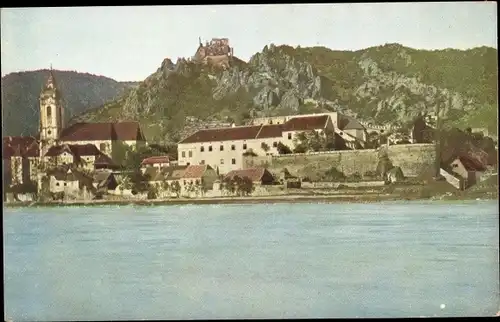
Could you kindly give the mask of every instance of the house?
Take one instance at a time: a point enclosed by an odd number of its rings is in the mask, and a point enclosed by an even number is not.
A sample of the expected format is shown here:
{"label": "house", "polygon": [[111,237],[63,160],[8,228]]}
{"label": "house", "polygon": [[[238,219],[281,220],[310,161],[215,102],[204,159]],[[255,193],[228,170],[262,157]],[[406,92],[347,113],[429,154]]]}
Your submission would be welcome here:
{"label": "house", "polygon": [[110,170],[117,170],[121,167],[120,166],[114,162],[111,158],[106,155],[102,153],[94,159],[94,169],[97,170],[101,170],[105,169]]}
{"label": "house", "polygon": [[335,133],[338,133],[345,140],[349,142],[360,141],[360,145],[364,146],[363,142],[367,141],[366,129],[364,125],[353,117],[336,112],[327,112],[325,113],[321,113],[297,115],[263,117],[259,118],[255,118],[250,121],[250,124],[254,125],[277,124],[284,124],[294,118],[329,116],[335,129]]}
{"label": "house", "polygon": [[23,182],[32,181],[36,182],[37,178],[37,170],[39,163],[40,152],[36,137],[17,137],[9,136],[3,138],[3,150],[2,157],[4,168],[4,184],[13,185],[22,184]]}
{"label": "house", "polygon": [[154,156],[143,159],[141,163],[141,170],[144,174],[145,169],[149,167],[154,167],[159,168],[166,167],[170,166],[170,160],[169,156]]}
{"label": "house", "polygon": [[321,134],[333,129],[333,125],[329,115],[320,115],[318,116],[295,117],[282,124],[270,124],[252,125],[224,128],[206,129],[200,130],[189,136],[178,143],[178,165],[209,165],[219,173],[223,174],[243,167],[243,154],[251,151],[257,155],[278,155],[278,142],[286,145],[293,149],[295,145],[294,139],[299,132],[315,131]]}
{"label": "house", "polygon": [[8,177],[6,181],[10,184],[19,184],[27,180],[36,181],[40,187],[41,173],[46,170],[44,163],[46,155],[50,149],[49,157],[62,160],[69,159],[78,160],[89,164],[96,160],[95,148],[93,154],[84,155],[78,146],[83,150],[90,149],[88,145],[94,145],[101,153],[111,156],[115,151],[119,151],[122,145],[126,145],[133,148],[140,144],[145,144],[145,139],[138,122],[98,123],[76,123],[67,127],[65,125],[64,110],[62,97],[56,83],[54,72],[50,70],[48,79],[41,91],[39,100],[40,120],[39,132],[36,136],[24,137],[15,137],[9,136],[3,138],[3,155],[4,165],[11,169],[7,173]]}
{"label": "house", "polygon": [[480,181],[481,175],[487,170],[485,165],[478,160],[465,155],[461,155],[453,159],[453,160],[450,164],[451,171],[455,174],[464,179],[465,183],[465,189],[475,184]]}
{"label": "house", "polygon": [[275,180],[273,176],[267,169],[263,168],[248,168],[250,169],[235,170],[231,171],[225,175],[224,179],[226,180],[228,179],[232,180],[236,177],[244,178],[247,177],[252,181],[254,185],[268,185],[273,184]]}
{"label": "house", "polygon": [[301,181],[299,177],[294,176],[289,172],[287,168],[285,168],[280,172],[279,179],[280,183],[284,185],[284,187],[289,188],[300,188],[301,186]]}
{"label": "house", "polygon": [[44,161],[51,164],[55,166],[60,165],[70,164],[74,164],[86,169],[90,170],[94,170],[94,164],[97,157],[98,157],[104,154],[96,148],[94,144],[77,145],[64,144],[50,147],[46,154],[44,156]]}
{"label": "house", "polygon": [[54,168],[48,171],[47,172],[49,187],[49,191],[52,193],[64,193],[65,198],[78,199],[92,199],[96,193],[96,189],[93,185],[93,178],[82,172],[68,166],[64,166],[62,167]]}
{"label": "house", "polygon": [[[159,191],[164,191],[165,186],[172,187],[175,182],[178,183],[179,191],[180,194],[186,194],[201,189],[200,191],[204,191],[211,190],[215,181],[217,180],[218,176],[215,170],[208,165],[191,165],[187,166],[172,166],[160,168],[152,167],[147,168],[144,173],[149,179],[149,185],[155,185]],[[171,192],[172,188],[169,189]]]}
{"label": "house", "polygon": [[94,187],[98,190],[102,190],[106,191],[110,190],[114,190],[118,187],[118,183],[115,176],[113,172],[111,171],[99,170],[101,171],[95,171],[93,174],[93,183]]}
{"label": "house", "polygon": [[218,178],[217,172],[213,168],[208,165],[189,165],[184,171],[182,178],[182,182],[181,186],[185,189],[188,185],[192,185],[201,186],[205,190],[212,190],[213,184]]}
{"label": "house", "polygon": [[335,132],[339,134],[345,141],[350,142],[356,142],[360,145],[357,146],[364,148],[365,144],[367,140],[367,132],[365,128],[359,121],[352,117],[339,114],[337,123],[335,127]]}

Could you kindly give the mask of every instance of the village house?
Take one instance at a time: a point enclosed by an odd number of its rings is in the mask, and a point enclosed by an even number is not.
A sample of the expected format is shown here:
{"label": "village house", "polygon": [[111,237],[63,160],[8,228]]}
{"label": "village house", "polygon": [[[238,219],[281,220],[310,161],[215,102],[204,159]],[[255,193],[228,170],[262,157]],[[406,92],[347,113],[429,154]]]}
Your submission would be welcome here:
{"label": "village house", "polygon": [[451,171],[458,176],[463,179],[464,183],[464,188],[468,188],[472,186],[481,181],[481,176],[486,170],[486,166],[477,160],[473,158],[469,157],[465,155],[461,155],[453,159],[450,165]]}
{"label": "village house", "polygon": [[165,195],[165,187],[169,187],[169,192],[173,193],[173,185],[175,181],[179,186],[179,194],[184,195],[197,192],[201,193],[204,191],[212,190],[214,182],[217,180],[218,176],[215,170],[208,165],[191,165],[187,166],[171,166],[159,168],[151,167],[146,169],[144,173],[147,177],[150,185],[154,185],[160,193],[160,195]]}
{"label": "village house", "polygon": [[325,115],[330,116],[335,132],[348,142],[347,144],[350,145],[355,146],[354,142],[358,141],[358,145],[364,147],[367,137],[367,132],[365,126],[360,122],[354,118],[337,112],[329,112],[327,113],[321,113],[297,115],[277,116],[255,118],[250,121],[250,125],[262,125],[267,124],[271,125],[276,124],[284,124],[295,118],[323,116]]}
{"label": "village house", "polygon": [[143,159],[141,163],[141,170],[143,174],[145,172],[147,168],[151,167],[158,168],[167,167],[171,165],[170,159],[169,156],[154,156]]}
{"label": "village house", "polygon": [[92,199],[96,193],[96,189],[93,185],[93,178],[88,175],[68,166],[64,166],[51,169],[47,172],[49,187],[49,191],[52,193],[64,193],[65,199]]}
{"label": "village house", "polygon": [[297,134],[302,132],[313,131],[323,134],[327,131],[333,131],[333,125],[331,119],[328,115],[295,117],[282,124],[268,124],[231,127],[227,128],[209,129],[200,130],[189,136],[178,143],[178,165],[209,165],[222,175],[230,171],[243,168],[243,153],[253,153],[257,155],[269,155],[278,154],[278,144],[281,143],[293,149],[295,145],[295,139]]}
{"label": "village house", "polygon": [[232,180],[236,177],[243,178],[249,178],[254,185],[269,185],[274,184],[275,180],[273,176],[267,169],[263,168],[249,168],[247,169],[233,170],[226,174],[224,178],[226,180]]}
{"label": "village house", "polygon": [[107,192],[110,190],[114,190],[118,187],[118,183],[116,179],[115,174],[111,171],[102,170],[98,171],[93,172],[93,184],[94,186],[98,191]]}
{"label": "village house", "polygon": [[[94,167],[93,162],[99,160],[101,167],[112,167],[117,166],[110,160],[115,149],[120,149],[122,144],[135,148],[140,144],[146,143],[138,122],[100,123],[77,123],[65,128],[64,115],[64,109],[62,105],[62,96],[56,85],[55,78],[51,69],[46,83],[40,95],[40,127],[38,135],[27,137],[15,137],[9,136],[3,138],[3,165],[10,169],[4,173],[8,176],[3,180],[10,185],[21,184],[29,180],[37,182],[40,190],[42,176],[47,167],[41,165],[49,158],[63,162],[79,161],[89,169]],[[96,150],[100,150],[101,154],[97,154]],[[95,149],[88,146],[94,145]],[[62,148],[55,148],[62,145]],[[92,152],[82,152],[87,150]]]}

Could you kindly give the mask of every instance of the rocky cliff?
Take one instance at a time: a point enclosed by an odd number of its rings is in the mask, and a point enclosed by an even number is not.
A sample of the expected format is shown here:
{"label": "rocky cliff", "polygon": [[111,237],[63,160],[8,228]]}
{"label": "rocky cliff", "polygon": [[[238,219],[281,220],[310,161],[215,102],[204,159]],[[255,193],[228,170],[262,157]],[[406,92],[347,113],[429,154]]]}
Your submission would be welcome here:
{"label": "rocky cliff", "polygon": [[496,113],[497,99],[497,49],[482,47],[465,51],[455,50],[426,51],[407,48],[396,43],[353,52],[345,51],[335,51],[322,47],[306,48],[268,45],[246,63],[233,57],[230,68],[225,70],[199,64],[182,59],[175,62],[165,59],[158,70],[123,97],[102,107],[78,116],[74,120],[93,120],[135,119],[142,122],[147,137],[154,141],[174,141],[208,122],[214,126],[218,124],[243,123],[251,117],[331,111],[338,111],[355,116],[361,120],[383,124],[403,124],[411,121],[419,114],[434,114],[438,108],[450,123],[459,122],[474,114],[472,127],[487,127],[496,133],[496,120],[491,114]]}

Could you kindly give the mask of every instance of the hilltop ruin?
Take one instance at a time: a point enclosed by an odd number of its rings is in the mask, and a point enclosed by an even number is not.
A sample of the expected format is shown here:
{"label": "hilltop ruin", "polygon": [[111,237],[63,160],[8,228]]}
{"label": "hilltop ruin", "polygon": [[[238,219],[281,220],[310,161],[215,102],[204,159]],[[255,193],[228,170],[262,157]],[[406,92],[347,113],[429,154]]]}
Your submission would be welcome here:
{"label": "hilltop ruin", "polygon": [[193,61],[205,64],[227,68],[230,66],[230,62],[233,56],[233,48],[229,46],[229,38],[213,38],[210,42],[206,41],[205,45],[203,45],[199,37],[199,46],[194,56],[192,57]]}

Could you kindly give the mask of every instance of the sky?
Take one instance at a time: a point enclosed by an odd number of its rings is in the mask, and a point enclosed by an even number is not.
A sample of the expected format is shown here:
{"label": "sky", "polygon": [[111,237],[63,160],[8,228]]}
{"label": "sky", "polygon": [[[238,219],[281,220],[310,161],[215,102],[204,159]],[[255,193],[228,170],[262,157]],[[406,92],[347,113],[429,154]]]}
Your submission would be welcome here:
{"label": "sky", "polygon": [[440,49],[449,48],[466,49],[481,46],[497,47],[497,3],[490,1],[472,2],[422,3],[368,3],[316,4],[174,6],[98,7],[14,8],[1,8],[1,72],[3,77],[7,73],[49,68],[52,63],[53,69],[83,72],[110,77],[119,81],[140,81],[156,71],[167,56],[175,62],[180,57],[191,57],[197,48],[199,36],[204,41],[213,38],[228,38],[236,56],[245,61],[271,43],[305,47],[310,46],[323,46],[337,50],[357,50],[388,43],[399,43],[405,46],[420,49]]}

